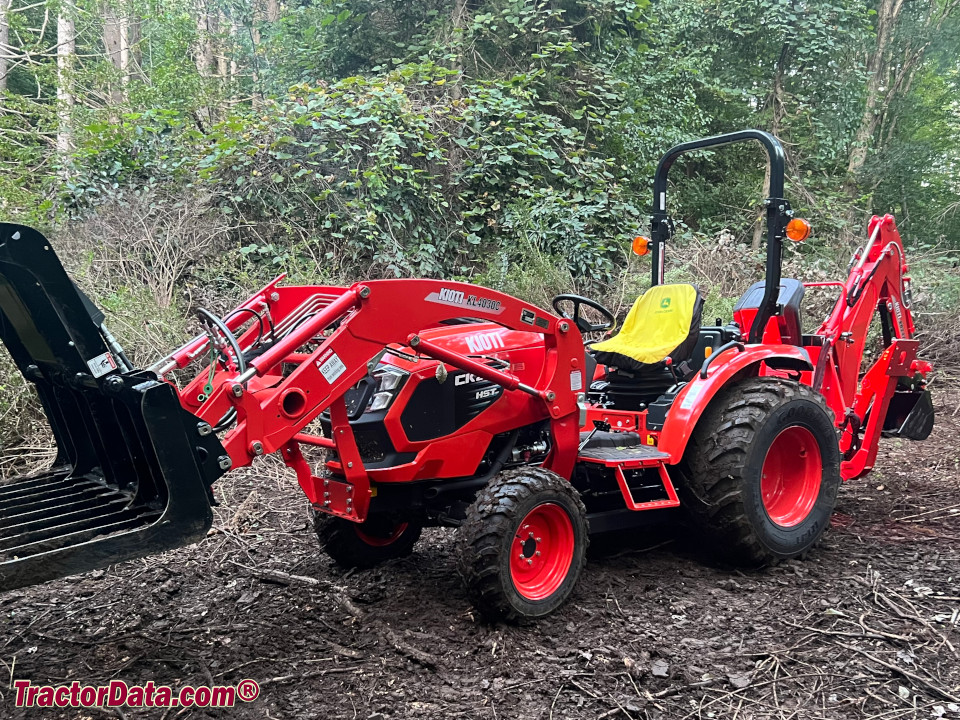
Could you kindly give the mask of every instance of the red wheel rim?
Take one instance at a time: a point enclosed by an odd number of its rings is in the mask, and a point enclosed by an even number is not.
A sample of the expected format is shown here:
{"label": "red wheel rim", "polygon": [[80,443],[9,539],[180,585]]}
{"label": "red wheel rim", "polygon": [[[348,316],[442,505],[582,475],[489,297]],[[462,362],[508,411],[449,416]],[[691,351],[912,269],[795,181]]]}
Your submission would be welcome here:
{"label": "red wheel rim", "polygon": [[822,475],[822,461],[819,446],[813,434],[806,427],[794,426],[785,429],[778,434],[769,448],[762,467],[761,492],[764,507],[772,522],[782,527],[792,527],[798,525],[808,517],[816,502],[820,490]]}
{"label": "red wheel rim", "polygon": [[573,560],[575,539],[572,522],[566,511],[556,503],[544,503],[532,509],[521,522],[510,547],[510,570],[514,587],[521,596],[532,601],[544,600],[558,590],[565,580]]}
{"label": "red wheel rim", "polygon": [[396,525],[385,535],[376,535],[368,533],[362,530],[359,525],[355,525],[354,529],[360,540],[369,545],[375,547],[382,547],[387,546],[393,543],[401,536],[408,526],[407,521]]}

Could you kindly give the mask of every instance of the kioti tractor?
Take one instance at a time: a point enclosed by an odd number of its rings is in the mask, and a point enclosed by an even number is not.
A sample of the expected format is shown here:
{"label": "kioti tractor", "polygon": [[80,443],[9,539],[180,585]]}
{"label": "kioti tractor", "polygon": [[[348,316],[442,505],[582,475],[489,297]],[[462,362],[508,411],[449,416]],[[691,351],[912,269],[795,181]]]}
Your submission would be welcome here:
{"label": "kioti tractor", "polygon": [[[840,483],[871,471],[882,435],[923,440],[933,428],[933,410],[925,379],[932,367],[918,359],[904,249],[892,216],[873,217],[845,282],[807,283],[781,277],[782,243],[810,233],[784,198],[784,153],[774,136],[752,129],[679,145],[662,157],[655,178],[651,239],[636,239],[635,250],[652,258],[651,288],[638,298],[616,334],[614,314],[594,300],[575,295],[557,296],[550,312],[503,293],[459,282],[427,279],[374,280],[345,287],[284,285],[279,277],[223,318],[198,309],[204,332],[147,369],[134,368],[104,324],[104,315],[74,286],[45,237],[24,225],[0,224],[0,335],[18,368],[35,387],[59,450],[50,471],[0,485],[0,589],[13,589],[201,540],[212,523],[213,485],[223,474],[276,451],[296,473],[323,549],[340,565],[362,567],[409,554],[425,526],[457,527],[458,568],[474,606],[487,618],[510,620],[545,615],[565,602],[582,571],[590,534],[636,527],[653,513],[681,507],[712,546],[734,561],[756,566],[801,555],[813,546],[829,523]],[[665,251],[674,230],[666,205],[668,170],[681,154],[746,140],[762,144],[770,163],[765,279],[746,290],[728,323],[701,324],[703,297],[692,284],[664,284]],[[804,292],[810,286],[835,288],[838,297],[831,313],[811,333],[800,318]],[[869,328],[878,314],[882,349],[868,368],[864,360]],[[607,336],[586,346],[584,336]]]}

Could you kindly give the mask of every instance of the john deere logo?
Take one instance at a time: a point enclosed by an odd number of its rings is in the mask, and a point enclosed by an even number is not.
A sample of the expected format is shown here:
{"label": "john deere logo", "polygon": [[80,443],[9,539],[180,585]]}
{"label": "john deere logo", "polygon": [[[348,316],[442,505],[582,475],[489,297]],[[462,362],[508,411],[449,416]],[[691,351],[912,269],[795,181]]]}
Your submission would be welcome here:
{"label": "john deere logo", "polygon": [[669,297],[664,297],[660,302],[660,307],[663,309],[668,309],[670,306],[671,302],[671,298]]}

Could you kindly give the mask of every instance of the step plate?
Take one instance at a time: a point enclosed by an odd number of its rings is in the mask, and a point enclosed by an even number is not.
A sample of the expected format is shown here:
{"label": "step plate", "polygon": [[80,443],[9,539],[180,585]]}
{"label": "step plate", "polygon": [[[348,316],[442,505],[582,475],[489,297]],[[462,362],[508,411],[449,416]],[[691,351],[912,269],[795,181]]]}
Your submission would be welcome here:
{"label": "step plate", "polygon": [[669,458],[669,454],[659,451],[656,447],[639,445],[628,447],[616,448],[610,447],[588,448],[580,452],[578,460],[602,464],[609,466],[621,465],[638,466],[654,466],[659,465]]}
{"label": "step plate", "polygon": [[[674,508],[681,504],[667,472],[665,461],[669,459],[669,455],[649,446],[638,445],[618,448],[612,447],[589,448],[580,453],[578,460],[603,465],[614,470],[615,476],[627,508],[633,511]],[[656,468],[666,496],[662,499],[643,502],[637,502],[633,496],[624,472],[643,469],[641,468]]]}

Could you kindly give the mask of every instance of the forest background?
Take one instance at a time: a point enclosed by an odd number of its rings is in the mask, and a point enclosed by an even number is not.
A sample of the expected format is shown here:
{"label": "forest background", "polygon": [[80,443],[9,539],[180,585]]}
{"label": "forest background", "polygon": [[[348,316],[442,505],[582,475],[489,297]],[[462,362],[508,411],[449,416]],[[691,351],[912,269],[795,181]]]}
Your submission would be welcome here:
{"label": "forest background", "polygon": [[[923,353],[949,371],[960,359],[960,0],[802,0],[555,0],[0,0],[0,219],[36,225],[50,234],[69,271],[107,312],[112,328],[137,362],[150,363],[194,330],[193,309],[200,305],[223,311],[281,271],[297,282],[345,283],[372,277],[441,276],[492,286],[545,305],[556,292],[577,292],[601,299],[622,316],[648,281],[649,267],[629,252],[631,238],[647,229],[653,172],[660,155],[677,142],[749,127],[775,132],[788,149],[787,197],[816,230],[811,240],[787,250],[785,274],[807,280],[841,279],[871,214],[894,213],[906,242]],[[729,319],[734,301],[762,271],[762,203],[769,178],[760,148],[747,145],[693,154],[675,165],[669,202],[679,229],[668,259],[668,279],[696,281],[709,296],[706,317]],[[42,445],[24,381],[7,366],[0,401],[0,441],[11,467]],[[811,298],[804,322],[812,331],[823,303]]]}

